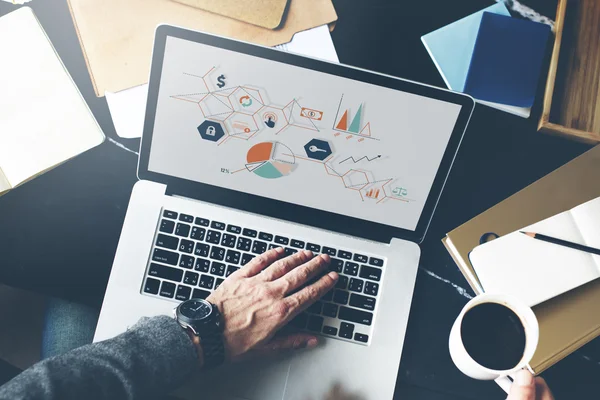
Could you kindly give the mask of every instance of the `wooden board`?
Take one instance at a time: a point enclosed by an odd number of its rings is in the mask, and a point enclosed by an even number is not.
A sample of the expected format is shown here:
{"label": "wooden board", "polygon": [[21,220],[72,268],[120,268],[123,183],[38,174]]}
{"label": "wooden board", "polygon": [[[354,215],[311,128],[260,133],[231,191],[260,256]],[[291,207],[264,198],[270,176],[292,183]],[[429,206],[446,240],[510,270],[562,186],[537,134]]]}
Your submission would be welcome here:
{"label": "wooden board", "polygon": [[600,143],[600,0],[561,0],[558,5],[556,25],[556,37],[546,87],[543,110],[538,129],[543,132],[555,134],[590,143]]}

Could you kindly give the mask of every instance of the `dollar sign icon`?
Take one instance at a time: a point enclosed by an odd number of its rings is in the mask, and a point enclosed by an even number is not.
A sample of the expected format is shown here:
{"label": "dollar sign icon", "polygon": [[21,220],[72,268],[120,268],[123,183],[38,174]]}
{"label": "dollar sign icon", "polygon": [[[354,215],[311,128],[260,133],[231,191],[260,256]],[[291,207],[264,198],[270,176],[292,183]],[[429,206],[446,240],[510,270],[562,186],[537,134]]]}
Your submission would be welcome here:
{"label": "dollar sign icon", "polygon": [[219,88],[223,88],[225,85],[225,79],[226,79],[224,75],[220,75],[217,79],[218,82],[217,85]]}

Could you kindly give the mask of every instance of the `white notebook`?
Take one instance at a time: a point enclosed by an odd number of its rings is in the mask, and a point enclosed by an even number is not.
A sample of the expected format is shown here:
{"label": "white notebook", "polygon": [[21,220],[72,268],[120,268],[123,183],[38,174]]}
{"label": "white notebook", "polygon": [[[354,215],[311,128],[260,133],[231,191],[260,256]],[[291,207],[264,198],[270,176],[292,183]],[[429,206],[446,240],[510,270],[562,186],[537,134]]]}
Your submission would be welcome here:
{"label": "white notebook", "polygon": [[[504,293],[518,298],[531,307],[600,277],[600,256],[531,238],[517,231],[477,247],[470,253],[470,259],[485,292]],[[586,203],[520,230],[542,234],[600,249],[600,197]]]}
{"label": "white notebook", "polygon": [[22,7],[0,18],[0,194],[13,188],[71,158],[101,143],[104,139],[104,135],[72,79],[62,63],[37,19],[29,7]]}

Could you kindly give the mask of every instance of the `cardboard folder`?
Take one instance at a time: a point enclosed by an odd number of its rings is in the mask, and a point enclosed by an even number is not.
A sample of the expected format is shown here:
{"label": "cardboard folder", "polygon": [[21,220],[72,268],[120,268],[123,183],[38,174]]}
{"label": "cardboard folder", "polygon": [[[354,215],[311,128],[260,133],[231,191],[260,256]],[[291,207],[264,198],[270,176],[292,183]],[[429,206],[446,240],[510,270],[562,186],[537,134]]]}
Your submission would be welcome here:
{"label": "cardboard folder", "polygon": [[165,23],[269,46],[289,42],[296,32],[331,23],[337,19],[331,0],[290,0],[285,22],[279,29],[273,30],[260,27],[169,0],[68,0],[71,13],[92,81],[97,96],[102,97],[105,91],[115,92],[145,83],[148,79],[154,34],[157,25]]}
{"label": "cardboard folder", "polygon": [[172,0],[180,3],[185,4],[208,11],[269,29],[275,29],[283,22],[288,0],[254,0],[250,1],[228,0]]}
{"label": "cardboard folder", "polygon": [[[501,236],[569,209],[600,196],[600,185],[597,179],[597,175],[600,168],[600,145],[592,149],[459,227],[448,233],[443,242],[471,287],[478,294],[482,292],[482,287],[469,260],[469,253],[477,246],[482,235],[489,232],[493,232]],[[600,280],[596,280],[533,307],[540,326],[540,335],[537,350],[530,364],[531,369],[538,374],[600,335],[600,314],[597,309],[600,302]],[[543,285],[543,276],[539,276],[539,283]]]}

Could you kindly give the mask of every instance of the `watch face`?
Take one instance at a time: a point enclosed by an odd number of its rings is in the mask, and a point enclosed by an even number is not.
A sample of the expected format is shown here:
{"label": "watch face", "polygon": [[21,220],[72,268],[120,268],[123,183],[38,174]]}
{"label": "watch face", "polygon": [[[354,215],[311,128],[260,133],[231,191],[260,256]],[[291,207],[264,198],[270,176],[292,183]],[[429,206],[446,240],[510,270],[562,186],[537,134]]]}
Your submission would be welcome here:
{"label": "watch face", "polygon": [[198,299],[193,299],[185,302],[180,305],[179,312],[184,316],[192,320],[201,320],[207,318],[212,312],[212,307],[210,303],[206,301]]}

